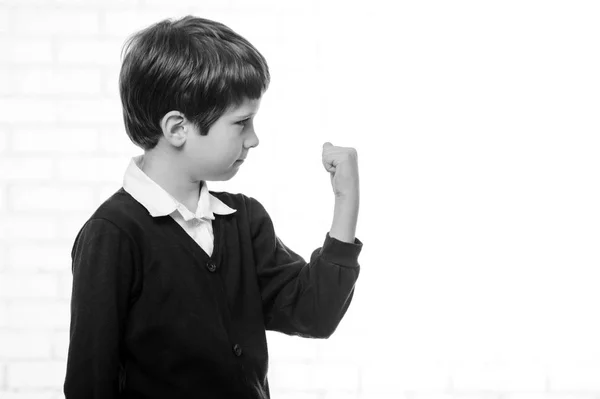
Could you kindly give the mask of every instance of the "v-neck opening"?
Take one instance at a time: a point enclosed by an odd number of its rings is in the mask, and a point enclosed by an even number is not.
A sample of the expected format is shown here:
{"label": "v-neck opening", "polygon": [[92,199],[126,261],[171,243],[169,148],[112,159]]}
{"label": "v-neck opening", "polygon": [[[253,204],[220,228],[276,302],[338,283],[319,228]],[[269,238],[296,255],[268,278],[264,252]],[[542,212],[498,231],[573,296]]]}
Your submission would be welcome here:
{"label": "v-neck opening", "polygon": [[218,259],[218,255],[220,244],[220,229],[221,221],[217,217],[212,221],[213,235],[214,238],[212,255],[209,255],[185,230],[182,226],[169,215],[163,217],[170,219],[167,223],[174,229],[184,242],[183,246],[190,249],[194,253],[199,252],[202,256],[208,260],[216,261]]}
{"label": "v-neck opening", "polygon": [[[190,251],[195,259],[199,253],[201,260],[211,260],[216,262],[220,254],[222,218],[233,215],[234,214],[215,215],[215,217],[212,221],[213,237],[214,238],[212,255],[209,255],[185,230],[172,216],[168,215],[156,217],[158,219],[166,218],[166,222],[162,225],[166,227],[171,226],[174,232],[173,236],[168,233],[168,237],[174,240],[179,244]],[[121,186],[119,193],[124,194],[132,198],[138,205],[146,210],[146,208],[136,200]],[[176,236],[180,237],[179,241]]]}

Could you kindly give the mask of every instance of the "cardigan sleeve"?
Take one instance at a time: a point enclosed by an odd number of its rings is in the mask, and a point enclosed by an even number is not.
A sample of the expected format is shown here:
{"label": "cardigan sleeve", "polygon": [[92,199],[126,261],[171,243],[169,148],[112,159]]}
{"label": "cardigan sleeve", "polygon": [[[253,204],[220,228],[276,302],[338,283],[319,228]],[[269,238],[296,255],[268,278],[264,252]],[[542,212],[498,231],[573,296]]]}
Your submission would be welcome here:
{"label": "cardigan sleeve", "polygon": [[348,308],[353,296],[355,284],[360,270],[358,259],[363,243],[356,237],[354,243],[343,242],[333,238],[327,232],[323,245],[312,252],[309,263],[290,249],[276,236],[271,218],[261,204],[255,198],[250,198],[250,218],[253,248],[258,279],[260,288],[266,329],[281,332],[286,334],[314,338],[328,338],[334,332]]}
{"label": "cardigan sleeve", "polygon": [[73,282],[71,302],[70,338],[64,387],[65,399],[107,399],[119,397],[119,351],[123,334],[131,288],[134,280],[135,245],[127,234],[111,222],[103,219],[90,219],[81,229],[75,241],[72,252],[72,264]]}

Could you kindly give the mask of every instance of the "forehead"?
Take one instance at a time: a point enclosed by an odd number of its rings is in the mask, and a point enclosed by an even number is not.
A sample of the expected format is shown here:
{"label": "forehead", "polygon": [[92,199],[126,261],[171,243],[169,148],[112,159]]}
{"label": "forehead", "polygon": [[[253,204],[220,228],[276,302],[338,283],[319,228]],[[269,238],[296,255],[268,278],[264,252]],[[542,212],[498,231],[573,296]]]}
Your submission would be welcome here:
{"label": "forehead", "polygon": [[237,117],[249,116],[253,114],[256,114],[260,106],[261,98],[257,99],[249,99],[245,98],[239,105],[234,105],[228,110],[226,114],[231,115]]}

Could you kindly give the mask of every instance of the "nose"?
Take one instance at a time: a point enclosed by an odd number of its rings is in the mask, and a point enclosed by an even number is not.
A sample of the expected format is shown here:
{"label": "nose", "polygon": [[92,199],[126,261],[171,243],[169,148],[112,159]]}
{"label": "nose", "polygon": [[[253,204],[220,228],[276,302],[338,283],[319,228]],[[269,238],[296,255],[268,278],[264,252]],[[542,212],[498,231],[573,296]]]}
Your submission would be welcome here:
{"label": "nose", "polygon": [[245,143],[245,147],[248,148],[253,148],[259,145],[259,140],[253,126],[249,134]]}

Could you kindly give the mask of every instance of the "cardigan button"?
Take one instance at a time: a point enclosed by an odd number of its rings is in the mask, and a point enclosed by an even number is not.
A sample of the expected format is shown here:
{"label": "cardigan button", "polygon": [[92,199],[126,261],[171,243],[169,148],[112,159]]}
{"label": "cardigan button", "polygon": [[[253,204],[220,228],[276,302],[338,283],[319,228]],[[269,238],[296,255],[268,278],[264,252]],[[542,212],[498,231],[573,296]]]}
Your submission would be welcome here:
{"label": "cardigan button", "polygon": [[216,268],[216,267],[215,263],[211,260],[209,260],[206,265],[206,266],[210,272],[215,272]]}
{"label": "cardigan button", "polygon": [[233,350],[236,356],[238,357],[242,355],[242,348],[237,344],[236,343],[233,347]]}

